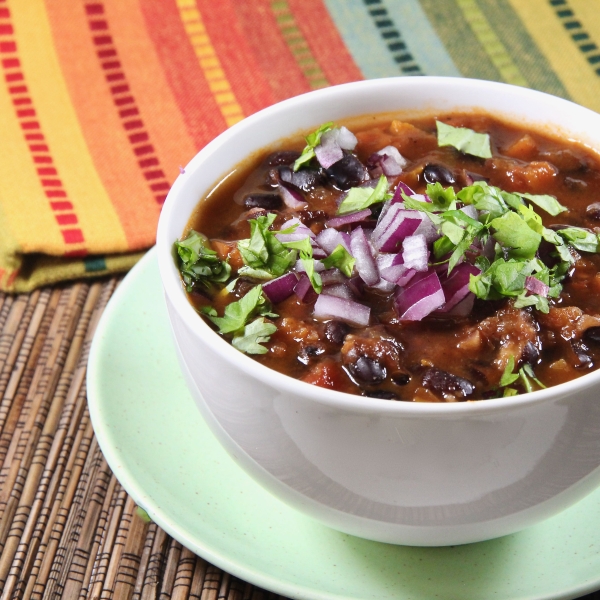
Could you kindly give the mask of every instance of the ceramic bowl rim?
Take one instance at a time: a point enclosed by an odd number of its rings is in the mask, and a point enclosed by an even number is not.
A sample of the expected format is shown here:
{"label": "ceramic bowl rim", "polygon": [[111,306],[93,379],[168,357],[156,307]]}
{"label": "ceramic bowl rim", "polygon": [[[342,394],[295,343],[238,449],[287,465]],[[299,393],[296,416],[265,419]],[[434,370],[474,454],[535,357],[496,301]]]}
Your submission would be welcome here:
{"label": "ceramic bowl rim", "polygon": [[[478,415],[510,411],[577,394],[600,383],[600,369],[556,386],[512,397],[451,403],[433,403],[397,402],[354,395],[315,386],[270,369],[237,350],[214,331],[198,316],[185,294],[175,263],[172,245],[174,240],[169,238],[169,224],[180,196],[184,191],[190,176],[198,172],[208,156],[232,143],[248,130],[279,112],[300,110],[307,101],[350,94],[360,88],[385,89],[391,86],[400,86],[410,93],[411,89],[430,86],[439,92],[440,87],[470,89],[476,97],[478,91],[492,91],[525,101],[552,103],[560,110],[583,111],[600,123],[600,115],[575,103],[537,91],[502,83],[453,77],[432,77],[410,78],[397,77],[382,79],[375,79],[343,84],[309,92],[272,105],[235,124],[211,141],[193,157],[170,189],[161,212],[157,233],[157,246],[160,274],[164,289],[178,315],[197,339],[207,344],[231,365],[253,378],[261,381],[272,387],[316,403],[369,414],[391,414],[409,417],[443,417]],[[207,194],[217,183],[213,180],[212,185],[206,189]],[[265,142],[264,148],[275,142]]]}

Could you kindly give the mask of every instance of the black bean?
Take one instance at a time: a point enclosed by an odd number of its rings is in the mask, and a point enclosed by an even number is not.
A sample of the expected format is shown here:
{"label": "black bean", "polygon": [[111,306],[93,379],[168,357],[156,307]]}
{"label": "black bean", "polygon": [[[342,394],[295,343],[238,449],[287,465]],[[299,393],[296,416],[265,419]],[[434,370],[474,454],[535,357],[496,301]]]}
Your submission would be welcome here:
{"label": "black bean", "polygon": [[237,280],[233,291],[234,295],[240,298],[246,295],[252,288],[256,286],[256,282],[250,279],[245,278],[240,276]]}
{"label": "black bean", "polygon": [[375,384],[383,382],[387,375],[386,368],[378,361],[361,355],[354,364],[349,365],[349,369],[352,375],[358,380],[364,383]]}
{"label": "black bean", "polygon": [[384,390],[374,390],[372,391],[364,391],[364,396],[372,398],[390,400],[400,400],[399,396],[393,392]]}
{"label": "black bean", "polygon": [[358,158],[351,154],[347,154],[341,159],[326,170],[327,175],[331,182],[339,189],[344,191],[361,184],[367,178],[367,171],[365,167]]}
{"label": "black bean", "polygon": [[296,172],[294,172],[290,167],[282,166],[278,168],[280,180],[293,185],[303,191],[308,192],[323,184],[324,182],[324,176],[322,170],[318,169],[304,168]]}
{"label": "black bean", "polygon": [[592,359],[588,353],[589,349],[582,340],[573,340],[571,343],[572,348],[577,358],[578,364],[574,367],[578,368],[590,366]]}
{"label": "black bean", "polygon": [[410,382],[410,377],[408,374],[404,373],[397,373],[391,376],[391,378],[393,382],[394,383],[401,386],[406,385]]}
{"label": "black bean", "polygon": [[311,345],[303,347],[299,350],[297,357],[298,361],[305,365],[308,365],[312,359],[324,353],[324,348],[320,346]]}
{"label": "black bean", "polygon": [[540,358],[540,354],[539,350],[535,344],[528,340],[522,352],[521,359],[524,363],[527,363],[533,366],[537,365]]}
{"label": "black bean", "polygon": [[591,219],[598,221],[600,221],[600,202],[596,202],[587,206],[586,211],[586,216]]}
{"label": "black bean", "polygon": [[249,194],[244,197],[243,203],[246,208],[262,208],[268,210],[278,210],[282,205],[282,198],[277,194]]}
{"label": "black bean", "polygon": [[346,336],[350,331],[350,327],[345,323],[341,321],[333,320],[326,323],[325,328],[325,335],[328,340],[332,343],[338,345],[342,345]]}
{"label": "black bean", "polygon": [[278,151],[271,154],[265,159],[264,164],[270,166],[290,165],[295,162],[300,155],[300,153],[296,151]]}
{"label": "black bean", "polygon": [[583,335],[583,338],[586,343],[593,344],[600,344],[600,325],[595,327],[591,327],[586,330]]}
{"label": "black bean", "polygon": [[427,164],[422,171],[422,177],[426,183],[433,184],[438,182],[446,186],[455,184],[455,177],[449,169],[442,165],[436,164]]}
{"label": "black bean", "polygon": [[328,215],[325,211],[319,210],[304,210],[297,213],[296,212],[296,216],[303,224],[308,226],[312,224],[317,221],[324,221],[328,219]]}
{"label": "black bean", "polygon": [[466,379],[434,367],[431,367],[422,375],[422,382],[425,387],[443,394],[456,394],[457,392],[466,397],[472,394],[476,387],[470,381]]}

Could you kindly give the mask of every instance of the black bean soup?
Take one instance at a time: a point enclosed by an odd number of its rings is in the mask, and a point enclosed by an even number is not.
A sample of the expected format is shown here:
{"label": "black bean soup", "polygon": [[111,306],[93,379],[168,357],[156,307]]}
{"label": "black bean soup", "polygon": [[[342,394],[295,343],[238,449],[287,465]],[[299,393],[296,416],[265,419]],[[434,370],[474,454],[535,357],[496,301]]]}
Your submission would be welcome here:
{"label": "black bean soup", "polygon": [[600,257],[597,253],[600,228],[600,163],[596,154],[580,145],[537,133],[479,114],[452,114],[409,121],[365,119],[360,127],[326,124],[308,137],[286,142],[285,148],[259,156],[241,167],[201,203],[177,245],[183,281],[192,304],[209,324],[241,351],[270,368],[312,384],[349,393],[390,400],[445,402],[488,399],[532,391],[574,379],[600,367]]}

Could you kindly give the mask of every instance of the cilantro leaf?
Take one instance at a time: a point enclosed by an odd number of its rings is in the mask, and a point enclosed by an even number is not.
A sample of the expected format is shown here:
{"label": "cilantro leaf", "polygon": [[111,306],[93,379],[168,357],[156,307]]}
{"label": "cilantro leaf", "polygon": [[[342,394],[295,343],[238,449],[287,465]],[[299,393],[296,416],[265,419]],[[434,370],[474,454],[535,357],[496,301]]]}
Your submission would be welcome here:
{"label": "cilantro leaf", "polygon": [[216,311],[212,308],[203,311],[210,320],[218,327],[221,334],[236,332],[242,331],[251,317],[257,314],[265,316],[274,316],[271,312],[268,304],[263,294],[261,285],[256,285],[244,296],[240,300],[231,303],[226,306],[223,317],[216,316]]}
{"label": "cilantro leaf", "polygon": [[426,195],[430,198],[432,206],[434,210],[443,210],[450,209],[456,201],[456,193],[452,187],[444,188],[439,181],[432,184],[427,184],[426,191]]}
{"label": "cilantro leaf", "polygon": [[263,317],[259,317],[244,327],[242,331],[235,334],[232,340],[232,345],[237,349],[248,354],[264,354],[268,352],[267,348],[260,344],[270,341],[270,336],[278,329],[274,324],[266,322]]}
{"label": "cilantro leaf", "polygon": [[519,379],[519,374],[514,372],[515,362],[515,358],[511,355],[509,358],[501,378],[499,384],[500,387],[504,387],[510,385]]}
{"label": "cilantro leaf", "polygon": [[530,226],[526,220],[514,212],[508,211],[503,215],[492,220],[490,224],[495,230],[493,236],[498,242],[509,249],[509,254],[511,257],[528,258],[532,258],[535,254],[540,244],[542,236]]}
{"label": "cilantro leaf", "polygon": [[212,283],[225,283],[231,274],[231,266],[226,262],[219,259],[216,252],[209,247],[208,238],[192,229],[183,240],[176,241],[175,245],[179,258],[179,267],[187,292],[191,292],[195,284],[199,284],[205,287],[210,287]]}
{"label": "cilantro leaf", "polygon": [[303,150],[300,157],[295,161],[293,169],[294,171],[298,171],[303,165],[309,162],[315,157],[315,149],[319,144],[323,133],[332,129],[334,126],[334,122],[329,122],[322,125],[316,130],[310,134],[305,139],[307,144]]}
{"label": "cilantro leaf", "polygon": [[337,210],[338,215],[356,212],[367,208],[376,203],[382,202],[391,198],[391,194],[388,194],[389,183],[385,175],[381,175],[375,188],[363,187],[351,188]]}
{"label": "cilantro leaf", "polygon": [[317,294],[320,294],[322,290],[322,280],[320,275],[315,269],[315,261],[311,256],[301,255],[301,260],[303,264],[306,274],[310,281],[313,288]]}
{"label": "cilantro leaf", "polygon": [[457,199],[466,204],[470,204],[483,213],[484,222],[488,222],[493,219],[501,216],[509,210],[506,199],[510,199],[510,195],[506,195],[500,189],[490,185],[483,181],[479,181],[462,189],[457,195]]}
{"label": "cilantro leaf", "polygon": [[553,216],[557,216],[559,214],[568,210],[568,208],[560,204],[554,196],[548,195],[537,195],[526,193],[519,193],[520,196],[529,200]]}
{"label": "cilantro leaf", "polygon": [[336,266],[346,277],[351,277],[356,260],[344,247],[343,245],[339,244],[330,255],[321,261],[324,266],[328,269]]}
{"label": "cilantro leaf", "polygon": [[556,233],[562,238],[566,240],[569,244],[578,250],[585,252],[595,253],[599,251],[599,240],[598,235],[590,231],[576,227],[570,227],[558,230]]}
{"label": "cilantro leaf", "polygon": [[458,128],[436,120],[438,139],[438,146],[451,146],[464,153],[481,158],[492,158],[490,142],[490,138],[488,134],[481,134],[467,128]]}
{"label": "cilantro leaf", "polygon": [[321,293],[322,289],[322,283],[320,275],[315,269],[315,261],[313,257],[312,245],[308,236],[302,240],[283,243],[287,247],[296,249],[300,251],[300,258],[313,288],[317,293]]}
{"label": "cilantro leaf", "polygon": [[272,213],[250,220],[251,232],[251,238],[238,241],[238,248],[245,264],[237,273],[260,280],[269,280],[283,275],[294,263],[296,259],[296,251],[288,248],[278,240],[274,232],[269,229],[277,216]]}

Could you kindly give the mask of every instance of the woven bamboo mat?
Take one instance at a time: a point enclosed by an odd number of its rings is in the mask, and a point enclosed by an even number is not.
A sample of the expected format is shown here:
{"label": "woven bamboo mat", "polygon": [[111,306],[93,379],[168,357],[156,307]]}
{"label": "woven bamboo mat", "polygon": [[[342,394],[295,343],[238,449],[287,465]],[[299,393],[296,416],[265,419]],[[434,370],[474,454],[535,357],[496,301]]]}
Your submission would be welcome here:
{"label": "woven bamboo mat", "polygon": [[235,578],[193,554],[155,525],[139,516],[134,503],[111,472],[100,451],[91,426],[86,401],[85,374],[89,349],[98,320],[120,279],[116,278],[92,283],[80,283],[38,290],[28,295],[0,295],[0,583],[1,599],[140,599],[256,600],[282,598]]}
{"label": "woven bamboo mat", "polygon": [[[93,283],[80,283],[38,290],[28,295],[0,295],[0,600],[16,599],[117,600],[186,600],[269,600],[283,598],[242,581],[198,557],[138,513],[136,506],[111,472],[94,437],[86,402],[85,375],[89,349],[98,320],[120,281],[119,277]],[[599,598],[595,593],[585,598]]]}

